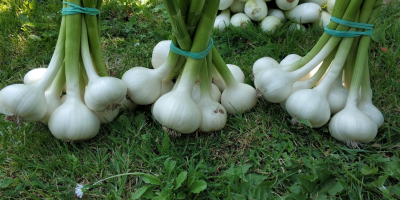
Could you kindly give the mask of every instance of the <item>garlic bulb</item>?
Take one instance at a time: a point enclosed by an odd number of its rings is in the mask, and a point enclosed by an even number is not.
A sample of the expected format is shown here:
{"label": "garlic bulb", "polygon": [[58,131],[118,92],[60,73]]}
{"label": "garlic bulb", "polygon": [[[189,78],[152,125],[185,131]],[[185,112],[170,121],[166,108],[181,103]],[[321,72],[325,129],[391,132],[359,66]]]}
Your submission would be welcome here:
{"label": "garlic bulb", "polygon": [[220,130],[225,126],[227,118],[227,113],[224,107],[219,103],[209,98],[200,98],[200,99],[197,104],[201,112],[201,124],[199,128],[201,132],[207,132],[216,131]]}
{"label": "garlic bulb", "polygon": [[317,21],[321,18],[322,11],[321,7],[317,4],[313,3],[302,3],[304,4],[300,4],[292,9],[287,11],[285,11],[285,16],[290,20],[294,19],[295,22],[304,24],[307,23],[312,23]]}
{"label": "garlic bulb", "polygon": [[295,54],[291,54],[287,55],[284,59],[283,58],[279,64],[282,66],[287,66],[301,59],[302,57],[302,56]]}
{"label": "garlic bulb", "polygon": [[181,133],[191,133],[195,131],[199,128],[201,121],[201,114],[200,110],[195,102],[193,101],[191,96],[187,93],[182,91],[179,87],[171,92],[165,94],[158,99],[154,104],[152,109],[152,113],[155,119],[161,124],[165,126]]}
{"label": "garlic bulb", "polygon": [[103,111],[97,112],[93,112],[96,114],[100,121],[100,123],[107,123],[111,122],[117,117],[119,113],[119,109],[121,109],[118,107],[114,109],[110,109]]}
{"label": "garlic bulb", "polygon": [[252,72],[254,77],[260,73],[265,69],[271,67],[280,67],[279,63],[274,59],[270,57],[263,57],[259,59],[253,64]]}
{"label": "garlic bulb", "polygon": [[[81,54],[83,61],[84,67],[86,71],[89,81],[86,87],[84,94],[84,100],[87,107],[92,110],[97,112],[105,110],[108,106],[121,102],[125,97],[127,93],[127,87],[124,81],[114,77],[100,77],[95,70],[92,62],[90,53],[89,49],[88,36],[87,32],[86,27],[82,26],[81,41]],[[81,23],[85,24],[84,21]]]}
{"label": "garlic bulb", "polygon": [[230,7],[232,4],[234,0],[220,0],[219,7],[218,9],[220,10],[224,10]]}
{"label": "garlic bulb", "polygon": [[329,92],[328,96],[328,100],[332,115],[333,114],[335,114],[344,108],[346,104],[348,94],[348,90],[342,85],[342,74],[340,74],[332,85]]}
{"label": "garlic bulb", "polygon": [[287,111],[292,117],[292,118],[296,120],[300,120],[304,119],[308,120],[312,127],[318,128],[324,125],[329,121],[330,117],[330,109],[329,104],[325,96],[319,92],[313,89],[304,89],[293,93],[287,98],[285,106]]}
{"label": "garlic bulb", "polygon": [[224,10],[216,17],[214,24],[214,28],[218,28],[221,31],[223,31],[227,25],[228,26],[229,26],[230,20],[230,10],[228,9]]}
{"label": "garlic bulb", "polygon": [[285,21],[286,17],[285,19],[284,13],[280,10],[278,9],[268,8],[268,15],[266,16],[274,16],[278,18],[281,22]]}
{"label": "garlic bulb", "polygon": [[333,10],[336,0],[328,0],[327,3],[327,8],[326,6],[328,13],[332,14]]}
{"label": "garlic bulb", "polygon": [[310,2],[315,3],[319,5],[321,7],[325,6],[327,4],[328,0],[301,0],[304,2]]}
{"label": "garlic bulb", "polygon": [[1,89],[0,92],[0,113],[8,116],[10,116],[14,115],[6,110],[5,106],[3,106],[1,102],[2,102],[1,97]]}
{"label": "garlic bulb", "polygon": [[1,90],[2,96],[0,104],[4,106],[6,112],[11,113],[20,117],[24,120],[30,122],[34,122],[38,121],[43,118],[47,111],[46,99],[44,94],[44,90],[39,88],[34,85],[15,84],[7,86]]}
{"label": "garlic bulb", "polygon": [[255,89],[249,85],[242,83],[238,83],[237,81],[237,84],[233,84],[227,87],[226,87],[221,96],[221,103],[225,108],[229,114],[243,113],[244,112],[248,110],[249,110],[255,106],[257,102],[257,98]]}
{"label": "garlic bulb", "polygon": [[361,98],[360,102],[356,104],[358,109],[366,114],[373,119],[373,120],[377,126],[377,128],[381,127],[382,126],[384,122],[384,118],[382,114],[378,108],[374,105],[373,105],[371,100],[366,98]]}
{"label": "garlic bulb", "polygon": [[266,32],[274,32],[277,27],[281,25],[281,20],[274,16],[268,16],[264,18],[261,23],[261,29]]}
{"label": "garlic bulb", "polygon": [[353,104],[351,105],[346,105],[346,107],[331,118],[329,125],[329,131],[334,138],[345,143],[350,147],[355,148],[358,146],[358,143],[366,143],[372,141],[376,137],[378,129],[376,124],[373,119],[363,112],[357,109],[357,107]]}
{"label": "garlic bulb", "polygon": [[51,114],[48,122],[48,126],[51,132],[56,138],[67,141],[73,141],[86,140],[92,138],[97,135],[100,128],[100,121],[96,114],[92,111],[84,104],[80,98],[79,94],[73,94],[69,93],[65,102],[60,106]]}
{"label": "garlic bulb", "polygon": [[240,27],[244,28],[246,27],[248,22],[251,22],[251,20],[246,14],[242,13],[236,13],[236,14],[232,16],[230,20],[230,24],[231,24],[236,27]]}
{"label": "garlic bulb", "polygon": [[160,95],[161,96],[169,92],[173,89],[174,85],[174,83],[173,82],[169,80],[163,79],[162,82],[161,90]]}
{"label": "garlic bulb", "polygon": [[254,21],[260,21],[266,17],[268,13],[268,9],[266,3],[262,0],[248,0],[245,5],[244,12],[247,16],[248,16]]}
{"label": "garlic bulb", "polygon": [[261,93],[266,100],[273,103],[278,103],[282,102],[291,94],[292,88],[296,78],[291,78],[290,72],[286,72],[279,68],[268,68],[263,71],[256,76],[254,80],[254,83],[256,87]]}
{"label": "garlic bulb", "polygon": [[318,25],[324,28],[330,23],[330,18],[332,17],[331,14],[327,13],[329,12],[322,11],[320,19],[317,21],[316,22]]}
{"label": "garlic bulb", "polygon": [[[211,84],[209,90],[212,100],[217,101],[215,102],[220,102],[221,100],[221,93],[219,89],[215,84]],[[199,82],[197,82],[194,86],[193,88],[192,95],[193,100],[197,103],[199,102],[201,94],[201,90],[200,87],[201,83]]]}
{"label": "garlic bulb", "polygon": [[159,68],[167,59],[169,52],[170,48],[171,40],[164,40],[157,43],[153,50],[151,59],[151,63],[154,69]]}
{"label": "garlic bulb", "polygon": [[23,81],[23,83],[28,85],[33,84],[39,81],[43,76],[47,70],[47,68],[36,68],[29,71],[29,72],[25,74]]}
{"label": "garlic bulb", "polygon": [[275,0],[277,6],[282,10],[290,10],[294,8],[298,5],[299,1],[300,0]]}
{"label": "garlic bulb", "polygon": [[229,8],[232,13],[243,13],[244,11],[245,2],[243,2],[239,0],[234,0],[234,1],[230,7]]}

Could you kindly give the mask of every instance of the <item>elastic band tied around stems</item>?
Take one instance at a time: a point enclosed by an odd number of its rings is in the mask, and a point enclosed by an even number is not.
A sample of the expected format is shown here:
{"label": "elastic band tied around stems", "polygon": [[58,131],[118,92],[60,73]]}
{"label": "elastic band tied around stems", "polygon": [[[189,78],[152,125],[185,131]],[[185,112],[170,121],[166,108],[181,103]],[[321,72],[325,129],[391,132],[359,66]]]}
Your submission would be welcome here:
{"label": "elastic band tied around stems", "polygon": [[195,52],[185,51],[177,47],[171,41],[170,50],[173,52],[180,55],[188,57],[195,59],[201,59],[207,56],[210,51],[212,50],[214,43],[213,38],[211,38],[209,43],[207,47],[204,51],[199,52]]}
{"label": "elastic band tied around stems", "polygon": [[355,37],[363,35],[371,36],[372,34],[373,26],[375,25],[371,24],[361,23],[348,21],[334,17],[330,17],[332,18],[330,20],[339,24],[344,25],[349,27],[365,29],[368,31],[359,32],[361,31],[340,31],[329,29],[328,29],[326,25],[325,29],[325,32],[330,35],[340,37]]}
{"label": "elastic band tied around stems", "polygon": [[61,13],[63,14],[61,15],[71,15],[81,13],[91,15],[100,15],[100,11],[98,9],[94,8],[92,8],[82,7],[75,4],[63,1],[62,3],[65,4],[69,5],[70,7],[63,8]]}

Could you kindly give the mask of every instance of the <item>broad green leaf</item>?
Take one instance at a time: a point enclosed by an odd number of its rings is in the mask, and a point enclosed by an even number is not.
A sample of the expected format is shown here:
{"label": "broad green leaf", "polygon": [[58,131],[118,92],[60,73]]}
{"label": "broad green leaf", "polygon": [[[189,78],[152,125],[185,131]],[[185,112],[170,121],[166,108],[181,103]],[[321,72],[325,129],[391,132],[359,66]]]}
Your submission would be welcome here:
{"label": "broad green leaf", "polygon": [[397,183],[397,184],[389,188],[390,193],[397,195],[399,198],[400,196],[400,183]]}
{"label": "broad green leaf", "polygon": [[11,178],[7,178],[0,180],[0,188],[5,188],[10,185],[13,181],[13,179]]}
{"label": "broad green leaf", "polygon": [[149,187],[150,186],[144,186],[140,188],[136,191],[135,192],[132,196],[131,199],[139,199],[146,191]]}
{"label": "broad green leaf", "polygon": [[175,190],[179,188],[186,179],[187,175],[187,173],[188,172],[185,171],[181,172],[178,176],[175,181],[176,181],[175,184],[175,188],[174,188]]}
{"label": "broad green leaf", "polygon": [[183,192],[181,192],[177,194],[177,199],[185,199],[186,198],[186,194]]}
{"label": "broad green leaf", "polygon": [[272,187],[274,183],[275,182],[264,182],[260,184],[255,188],[253,193],[252,196],[255,199],[262,200],[266,199],[265,200],[269,198],[271,193]]}
{"label": "broad green leaf", "polygon": [[334,196],[342,192],[344,188],[342,184],[340,182],[336,182],[336,184],[334,184],[334,186],[328,190],[329,195]]}
{"label": "broad green leaf", "polygon": [[166,173],[167,177],[169,177],[172,171],[175,167],[176,165],[176,161],[172,160],[169,157],[164,163],[164,167],[167,173],[167,175]]}
{"label": "broad green leaf", "polygon": [[313,175],[303,175],[298,177],[299,182],[301,183],[304,188],[310,192],[311,192],[315,189],[316,185],[316,183],[310,181],[313,180],[315,176]]}
{"label": "broad green leaf", "polygon": [[155,188],[151,187],[150,188],[146,190],[142,196],[143,197],[147,199],[151,199],[155,197],[155,195],[153,191],[154,189]]}
{"label": "broad green leaf", "polygon": [[388,177],[388,175],[383,175],[385,176],[380,176],[377,180],[369,184],[370,186],[380,188],[378,189],[383,188],[384,183]]}
{"label": "broad green leaf", "polygon": [[189,188],[189,192],[192,193],[199,193],[207,188],[207,183],[205,181],[201,180],[196,180],[198,181],[193,182]]}
{"label": "broad green leaf", "polygon": [[381,167],[384,171],[384,173],[389,175],[393,177],[400,177],[400,167],[399,169],[400,163],[400,159],[396,157],[392,157],[390,161],[382,164]]}
{"label": "broad green leaf", "polygon": [[377,173],[378,172],[378,168],[376,167],[371,169],[368,165],[365,165],[362,169],[361,171],[363,175],[372,175]]}
{"label": "broad green leaf", "polygon": [[158,196],[157,196],[151,199],[154,200],[165,200],[169,199],[168,196],[160,195]]}
{"label": "broad green leaf", "polygon": [[384,37],[385,33],[385,26],[381,25],[382,26],[374,27],[374,28],[372,32],[371,39],[376,42],[379,43],[383,42]]}
{"label": "broad green leaf", "polygon": [[268,178],[267,176],[255,174],[248,174],[246,177],[247,181],[253,185],[254,186],[256,186],[260,184],[267,178]]}
{"label": "broad green leaf", "polygon": [[149,174],[146,174],[142,175],[142,180],[146,183],[156,185],[162,185],[162,183],[158,178],[153,175]]}
{"label": "broad green leaf", "polygon": [[193,184],[196,179],[196,177],[194,176],[190,176],[188,179],[187,187],[188,186],[189,187]]}

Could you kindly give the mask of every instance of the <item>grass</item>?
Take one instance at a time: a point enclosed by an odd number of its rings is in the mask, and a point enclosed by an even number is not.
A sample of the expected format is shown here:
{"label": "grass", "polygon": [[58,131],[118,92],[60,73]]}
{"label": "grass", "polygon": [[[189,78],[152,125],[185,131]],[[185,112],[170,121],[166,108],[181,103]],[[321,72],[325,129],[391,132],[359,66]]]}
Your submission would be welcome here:
{"label": "grass", "polygon": [[[191,199],[400,199],[400,161],[399,157],[400,143],[400,109],[399,105],[400,83],[400,22],[400,5],[398,1],[388,1],[384,6],[376,28],[382,30],[376,42],[372,43],[370,54],[372,84],[374,96],[373,103],[384,113],[385,121],[375,140],[359,149],[352,149],[330,137],[327,126],[313,130],[305,125],[297,126],[292,124],[289,115],[279,105],[260,100],[255,108],[243,115],[229,115],[226,127],[217,133],[196,133],[175,138],[168,135],[150,114],[150,106],[142,106],[133,111],[123,111],[114,122],[102,126],[99,134],[93,139],[79,143],[67,143],[54,138],[46,126],[39,123],[25,123],[21,127],[4,120],[4,115],[0,115],[0,199],[75,199],[74,189],[78,183],[86,184],[95,182],[113,175],[139,171],[148,175],[137,175],[121,176],[104,181],[85,192],[84,199],[130,199],[137,192],[147,190],[144,195],[151,198],[151,193],[160,195],[169,194],[172,199],[181,197]],[[10,84],[21,83],[25,73],[36,67],[46,67],[50,60],[55,46],[59,27],[61,5],[59,1],[17,1],[0,1],[0,89]],[[127,0],[105,0],[102,9],[102,34],[101,41],[105,61],[112,75],[120,78],[125,71],[136,66],[150,67],[152,49],[159,40],[168,39],[170,28],[164,8],[158,3],[141,4]],[[304,56],[317,41],[323,30],[312,26],[304,33],[286,31],[287,23],[274,34],[262,33],[256,25],[244,29],[229,28],[223,32],[214,32],[215,43],[225,61],[240,66],[246,75],[246,82],[252,84],[250,76],[252,64],[260,57],[271,56],[279,61],[292,52]],[[175,189],[177,183],[183,179],[182,185]],[[38,36],[42,40],[35,40],[33,35]],[[385,47],[387,51],[382,51],[381,47]],[[186,171],[186,178],[182,178]]]}

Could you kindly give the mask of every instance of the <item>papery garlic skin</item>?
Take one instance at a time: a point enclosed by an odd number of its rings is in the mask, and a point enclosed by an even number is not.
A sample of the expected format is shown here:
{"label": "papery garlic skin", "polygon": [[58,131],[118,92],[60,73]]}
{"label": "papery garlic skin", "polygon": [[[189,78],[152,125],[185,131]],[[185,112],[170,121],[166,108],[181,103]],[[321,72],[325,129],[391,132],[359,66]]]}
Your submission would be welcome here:
{"label": "papery garlic skin", "polygon": [[219,6],[218,10],[224,10],[230,7],[232,4],[234,0],[220,0]]}
{"label": "papery garlic skin", "polygon": [[266,17],[268,13],[268,9],[266,3],[262,0],[248,0],[245,5],[244,9],[244,13],[248,16],[254,21],[260,21],[262,20]]}
{"label": "papery garlic skin", "polygon": [[148,105],[156,101],[159,96],[160,96],[161,92],[161,86],[162,86],[161,82],[163,77],[159,76],[150,69],[142,67],[135,67],[125,72],[121,79],[126,83],[128,90],[128,94],[134,103],[141,105]]}
{"label": "papery garlic skin", "polygon": [[40,120],[46,114],[47,110],[47,105],[45,96],[43,90],[37,88],[32,85],[18,84],[14,84],[6,87],[1,90],[2,97],[0,103],[4,106],[6,113],[11,113],[20,117],[25,121],[30,122],[35,122]]}
{"label": "papery garlic skin", "polygon": [[46,91],[45,94],[47,105],[47,111],[45,115],[40,121],[47,123],[50,116],[54,111],[55,110],[62,104],[61,101],[60,95],[55,92],[57,91],[48,90],[50,91]]}
{"label": "papery garlic skin", "polygon": [[153,50],[151,59],[151,63],[154,69],[158,68],[166,61],[170,50],[171,40],[163,40],[156,44],[156,45]]}
{"label": "papery garlic skin", "polygon": [[232,16],[230,20],[230,24],[231,24],[236,27],[240,27],[244,28],[246,27],[248,22],[251,22],[251,20],[246,14],[242,13],[236,13],[236,14]]}
{"label": "papery garlic skin", "polygon": [[86,88],[84,95],[85,104],[92,110],[97,112],[104,111],[110,104],[117,103],[121,102],[127,94],[127,87],[124,81],[114,77],[99,77],[95,78],[89,78],[89,82]]}
{"label": "papery garlic skin", "polygon": [[129,96],[125,97],[120,103],[120,107],[123,109],[125,109],[134,110],[138,105],[131,101]]}
{"label": "papery garlic skin", "polygon": [[221,130],[225,125],[227,120],[227,113],[225,108],[219,103],[215,101],[211,100],[207,98],[201,98],[198,102],[197,104],[200,109],[201,113],[201,124],[199,128],[201,132],[208,132]]}
{"label": "papery garlic skin", "polygon": [[229,26],[230,22],[230,10],[228,9],[224,10],[216,17],[214,24],[214,28],[216,28],[222,31],[224,30],[226,26]]}
{"label": "papery garlic skin", "polygon": [[[158,99],[153,106],[152,113],[155,119],[162,125],[181,133],[191,133],[195,131],[200,127],[201,121],[201,114],[200,110],[197,105],[192,99],[192,97],[183,92],[178,89],[175,89],[170,92],[165,94]],[[174,112],[178,110],[180,112]]]}
{"label": "papery garlic skin", "polygon": [[100,123],[107,123],[111,122],[118,116],[120,109],[118,106],[117,108],[113,109],[111,109],[99,112],[93,112],[96,114],[100,121]]}
{"label": "papery garlic skin", "polygon": [[47,68],[36,68],[29,71],[29,72],[25,74],[23,81],[24,84],[30,85],[35,83],[39,81],[43,76],[47,70]]}
{"label": "papery garlic skin", "polygon": [[[211,97],[214,101],[219,102],[221,101],[221,93],[219,89],[215,84],[211,84],[210,93]],[[193,88],[192,95],[192,99],[197,103],[199,102],[201,94],[200,83],[201,82],[197,82],[194,86]]]}
{"label": "papery garlic skin", "polygon": [[168,80],[164,80],[163,78],[162,84],[160,96],[161,96],[169,92],[173,89],[175,84],[172,81]]}
{"label": "papery garlic skin", "polygon": [[257,98],[256,91],[254,88],[249,85],[242,83],[237,83],[237,84],[230,86],[232,87],[227,87],[223,92],[221,96],[221,104],[225,107],[226,111],[230,114],[242,113],[248,110],[249,110],[255,106],[257,102]]}
{"label": "papery garlic skin", "polygon": [[0,113],[8,116],[12,116],[13,114],[6,110],[5,106],[1,103],[2,102],[1,97],[1,89],[0,91]]}
{"label": "papery garlic skin", "polygon": [[52,134],[57,138],[66,141],[75,141],[86,140],[92,138],[98,134],[100,127],[100,121],[96,114],[92,111],[78,98],[68,97],[65,102],[54,111],[51,115],[48,122],[48,126]]}
{"label": "papery garlic skin", "polygon": [[355,148],[358,143],[367,143],[372,141],[376,137],[378,130],[377,126],[373,119],[366,114],[359,110],[354,106],[346,106],[343,110],[339,112],[331,118],[329,125],[329,131],[334,138],[345,143],[349,146]]}
{"label": "papery garlic skin", "polygon": [[262,30],[265,32],[274,32],[276,28],[280,26],[281,24],[281,23],[280,19],[274,16],[267,16],[262,20],[260,25]]}
{"label": "papery garlic skin", "polygon": [[230,7],[229,8],[232,13],[242,13],[244,12],[245,2],[243,2],[239,0],[234,0],[234,1]]}
{"label": "papery garlic skin", "polygon": [[286,17],[285,19],[284,13],[280,10],[278,9],[268,8],[268,12],[267,16],[274,16],[278,18],[281,22],[285,21]]}
{"label": "papery garlic skin", "polygon": [[304,119],[308,120],[312,127],[317,128],[322,126],[326,124],[329,120],[331,115],[330,110],[329,104],[325,96],[313,89],[306,89],[295,92],[288,97],[286,101],[285,107],[287,111],[292,117],[292,118],[296,120],[300,120]]}

